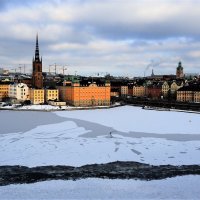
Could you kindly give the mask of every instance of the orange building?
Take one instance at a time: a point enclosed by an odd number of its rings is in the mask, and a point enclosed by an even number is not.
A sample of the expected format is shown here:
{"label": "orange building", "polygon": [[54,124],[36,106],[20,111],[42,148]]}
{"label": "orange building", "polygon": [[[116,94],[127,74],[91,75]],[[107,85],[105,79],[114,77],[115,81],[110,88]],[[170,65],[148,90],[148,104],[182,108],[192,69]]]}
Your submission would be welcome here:
{"label": "orange building", "polygon": [[9,85],[9,83],[0,83],[0,100],[1,100],[6,97],[8,97]]}
{"label": "orange building", "polygon": [[75,81],[77,82],[68,82],[66,86],[61,86],[57,87],[59,88],[60,99],[63,101],[65,101],[69,104],[76,106],[98,106],[102,105],[106,106],[110,105],[110,83],[99,84],[95,83],[83,82]]}

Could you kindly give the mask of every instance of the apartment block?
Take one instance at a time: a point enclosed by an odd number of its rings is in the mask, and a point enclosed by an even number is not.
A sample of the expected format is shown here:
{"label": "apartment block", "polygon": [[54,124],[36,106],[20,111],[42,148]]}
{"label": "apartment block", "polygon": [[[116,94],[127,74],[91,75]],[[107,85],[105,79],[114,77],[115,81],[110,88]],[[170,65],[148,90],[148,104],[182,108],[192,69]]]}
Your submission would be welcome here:
{"label": "apartment block", "polygon": [[57,102],[59,99],[59,90],[57,89],[45,89],[45,102],[52,101],[56,100]]}
{"label": "apartment block", "polygon": [[63,101],[66,101],[68,104],[76,106],[93,106],[108,105],[106,106],[110,105],[110,84],[108,83],[94,83],[96,82],[91,83],[82,81],[75,81],[65,86],[61,86],[57,87],[59,88],[60,99]]}
{"label": "apartment block", "polygon": [[162,94],[164,98],[167,98],[170,90],[170,86],[167,81],[164,81],[163,85],[162,83]]}
{"label": "apartment block", "polygon": [[186,102],[194,102],[196,103],[200,102],[200,85],[192,85],[188,86],[185,86],[181,88],[177,91],[177,101]]}
{"label": "apartment block", "polygon": [[121,86],[120,89],[121,96],[127,96],[128,94],[128,86]]}
{"label": "apartment block", "polygon": [[142,97],[144,97],[146,94],[146,87],[144,86],[133,86],[133,96]]}
{"label": "apartment block", "polygon": [[29,89],[27,85],[23,83],[13,83],[15,84],[10,84],[9,87],[9,91],[8,96],[11,98],[13,98],[20,101],[30,100]]}
{"label": "apartment block", "polygon": [[8,83],[0,83],[0,100],[2,100],[4,98],[8,97],[9,85]]}
{"label": "apartment block", "polygon": [[30,96],[30,100],[32,104],[37,104],[35,105],[39,104],[43,104],[45,99],[44,98],[44,89],[31,89],[29,90]]}

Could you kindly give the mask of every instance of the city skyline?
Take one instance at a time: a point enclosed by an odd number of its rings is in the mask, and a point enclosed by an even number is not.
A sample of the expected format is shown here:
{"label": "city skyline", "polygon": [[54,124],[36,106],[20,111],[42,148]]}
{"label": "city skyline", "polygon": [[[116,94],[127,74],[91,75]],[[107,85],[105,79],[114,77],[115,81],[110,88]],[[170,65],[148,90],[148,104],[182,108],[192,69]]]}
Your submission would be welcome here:
{"label": "city skyline", "polygon": [[53,0],[41,2],[37,0],[35,2],[22,0],[4,0],[0,2],[1,31],[0,36],[0,50],[1,54],[0,59],[0,67],[4,67],[10,69],[19,67],[19,65],[26,65],[26,70],[31,72],[35,45],[35,38],[37,33],[39,34],[40,54],[43,58],[43,65],[44,71],[48,71],[50,65],[67,66],[67,73],[72,74],[76,72],[82,75],[93,75],[98,73],[104,75],[108,73],[115,75],[130,76],[137,76],[150,75],[153,67],[155,74],[174,74],[179,61],[182,61],[185,72],[199,73],[200,59],[200,40],[199,42],[200,30],[197,19],[200,17],[200,2],[194,0],[174,1],[143,0],[134,2],[130,0],[122,1],[115,1],[111,0],[105,1],[78,0],[74,1]]}

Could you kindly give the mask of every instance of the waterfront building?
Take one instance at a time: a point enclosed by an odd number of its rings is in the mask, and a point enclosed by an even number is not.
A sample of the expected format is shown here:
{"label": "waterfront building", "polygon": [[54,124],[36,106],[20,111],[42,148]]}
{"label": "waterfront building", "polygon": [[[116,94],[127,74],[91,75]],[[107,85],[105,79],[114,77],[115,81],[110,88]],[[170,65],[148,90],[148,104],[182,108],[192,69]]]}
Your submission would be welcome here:
{"label": "waterfront building", "polygon": [[65,101],[69,104],[75,106],[106,106],[110,105],[110,83],[107,82],[103,83],[89,82],[85,81],[73,80],[75,81],[71,81],[65,82],[65,86],[59,86],[59,91],[61,101]]}
{"label": "waterfront building", "polygon": [[177,91],[177,101],[186,102],[192,102],[199,103],[200,101],[200,85],[187,85],[189,86],[185,86],[181,88]]}
{"label": "waterfront building", "polygon": [[160,82],[161,83],[156,83],[150,86],[148,86],[146,91],[147,97],[154,99],[160,99],[162,95],[162,83]]}
{"label": "waterfront building", "polygon": [[19,101],[23,101],[30,100],[29,91],[29,89],[27,85],[23,83],[13,83],[15,84],[10,84],[9,86],[9,90],[8,95],[9,97],[15,99]]}
{"label": "waterfront building", "polygon": [[167,81],[164,81],[162,85],[162,96],[165,98],[167,98],[169,94],[170,88],[170,87]]}
{"label": "waterfront building", "polygon": [[45,102],[52,101],[58,101],[59,99],[59,90],[57,89],[45,89]]}
{"label": "waterfront building", "polygon": [[127,96],[128,94],[128,85],[124,85],[120,87],[120,90],[121,96]]}
{"label": "waterfront building", "polygon": [[119,89],[113,88],[111,88],[110,96],[113,97],[119,97],[120,95]]}
{"label": "waterfront building", "polygon": [[133,86],[133,96],[142,97],[144,97],[146,94],[146,87],[142,85],[137,85]]}
{"label": "waterfront building", "polygon": [[171,94],[175,94],[179,88],[183,87],[183,82],[179,82],[179,83],[175,81],[173,81],[170,87],[170,92]]}
{"label": "waterfront building", "polygon": [[200,103],[200,88],[199,91],[194,91],[194,102],[196,103]]}
{"label": "waterfront building", "polygon": [[29,91],[30,96],[30,100],[32,104],[37,104],[35,105],[40,104],[44,104],[44,99],[45,101],[44,96],[44,89],[35,89],[31,88]]}
{"label": "waterfront building", "polygon": [[0,82],[0,101],[2,101],[2,99],[8,97],[9,85],[9,83]]}

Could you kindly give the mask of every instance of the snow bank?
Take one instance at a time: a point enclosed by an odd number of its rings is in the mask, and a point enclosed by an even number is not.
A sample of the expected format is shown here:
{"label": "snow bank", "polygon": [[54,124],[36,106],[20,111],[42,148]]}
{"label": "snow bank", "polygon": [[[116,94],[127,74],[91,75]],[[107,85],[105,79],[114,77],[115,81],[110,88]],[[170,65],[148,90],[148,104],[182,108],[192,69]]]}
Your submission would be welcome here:
{"label": "snow bank", "polygon": [[29,106],[24,106],[16,108],[19,110],[59,110],[60,109],[59,106],[45,105],[27,105]]}
{"label": "snow bank", "polygon": [[200,199],[199,187],[197,186],[200,184],[200,180],[198,176],[186,176],[184,177],[178,177],[164,180],[148,181],[122,180],[93,179],[87,179],[75,181],[48,181],[31,184],[15,185],[4,186],[0,187],[0,193],[1,199],[64,199],[171,199]]}

